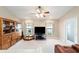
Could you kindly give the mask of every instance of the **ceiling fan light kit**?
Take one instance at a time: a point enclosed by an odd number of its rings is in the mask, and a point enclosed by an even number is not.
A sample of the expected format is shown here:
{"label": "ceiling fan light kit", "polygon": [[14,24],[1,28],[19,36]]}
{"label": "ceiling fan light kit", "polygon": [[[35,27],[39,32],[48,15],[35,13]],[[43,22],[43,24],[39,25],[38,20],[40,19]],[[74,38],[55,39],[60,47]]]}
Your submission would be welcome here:
{"label": "ceiling fan light kit", "polygon": [[45,11],[45,9],[40,6],[38,6],[38,8],[36,10],[37,14],[36,12],[36,17],[39,17],[37,18],[42,17],[46,17],[49,13],[49,11]]}

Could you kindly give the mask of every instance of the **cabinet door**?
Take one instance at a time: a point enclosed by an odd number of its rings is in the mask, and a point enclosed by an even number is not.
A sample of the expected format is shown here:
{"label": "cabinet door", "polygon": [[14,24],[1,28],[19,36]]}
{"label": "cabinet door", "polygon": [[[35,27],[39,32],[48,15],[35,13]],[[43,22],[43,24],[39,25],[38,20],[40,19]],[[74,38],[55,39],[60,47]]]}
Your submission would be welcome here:
{"label": "cabinet door", "polygon": [[17,37],[16,33],[12,33],[12,38],[11,45],[14,45],[17,41]]}
{"label": "cabinet door", "polygon": [[12,33],[12,40],[16,40],[16,34],[14,33]]}
{"label": "cabinet door", "polygon": [[8,35],[4,35],[3,37],[2,44],[7,44],[9,41]]}
{"label": "cabinet door", "polygon": [[11,45],[14,45],[16,42],[16,40],[12,40],[11,43]]}
{"label": "cabinet door", "polygon": [[6,43],[8,44],[3,44],[2,49],[8,49],[10,47],[10,43]]}
{"label": "cabinet door", "polygon": [[3,36],[2,45],[2,49],[6,49],[10,47],[11,37],[12,36],[6,35]]}
{"label": "cabinet door", "polygon": [[2,37],[0,37],[0,50],[2,47]]}
{"label": "cabinet door", "polygon": [[16,36],[17,41],[19,41],[21,38],[19,31],[18,33],[17,31]]}

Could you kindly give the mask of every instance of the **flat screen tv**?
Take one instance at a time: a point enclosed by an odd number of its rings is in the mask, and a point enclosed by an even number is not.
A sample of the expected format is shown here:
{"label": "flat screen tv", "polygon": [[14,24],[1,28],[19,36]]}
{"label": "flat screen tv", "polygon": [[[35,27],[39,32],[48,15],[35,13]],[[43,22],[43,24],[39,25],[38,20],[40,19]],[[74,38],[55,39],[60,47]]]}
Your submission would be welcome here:
{"label": "flat screen tv", "polygon": [[35,34],[45,34],[45,27],[35,27]]}

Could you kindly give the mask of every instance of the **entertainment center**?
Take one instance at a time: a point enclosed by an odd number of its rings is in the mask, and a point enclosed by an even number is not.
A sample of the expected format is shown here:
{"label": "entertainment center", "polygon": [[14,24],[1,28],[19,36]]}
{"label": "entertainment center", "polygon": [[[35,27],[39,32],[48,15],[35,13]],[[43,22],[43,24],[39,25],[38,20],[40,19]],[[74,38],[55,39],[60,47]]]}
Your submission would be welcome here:
{"label": "entertainment center", "polygon": [[21,37],[20,32],[16,31],[19,30],[17,27],[18,24],[21,24],[19,22],[9,19],[1,17],[0,18],[0,49],[7,49],[13,45],[20,40]]}

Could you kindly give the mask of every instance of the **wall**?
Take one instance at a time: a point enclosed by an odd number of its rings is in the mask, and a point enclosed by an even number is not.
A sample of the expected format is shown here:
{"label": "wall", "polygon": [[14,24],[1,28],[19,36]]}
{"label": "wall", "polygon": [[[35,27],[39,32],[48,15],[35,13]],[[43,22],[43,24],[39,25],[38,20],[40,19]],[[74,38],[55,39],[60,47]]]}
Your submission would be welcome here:
{"label": "wall", "polygon": [[20,21],[17,17],[16,17],[9,11],[4,7],[0,6],[0,16],[5,18],[9,18],[13,20]]}
{"label": "wall", "polygon": [[[55,20],[44,20],[46,19],[42,20],[37,20],[39,19],[35,20],[26,20],[24,21],[22,27],[23,25],[24,36],[26,32],[25,26],[27,26],[25,24],[29,23],[33,24],[33,27],[37,26],[40,27],[38,26],[46,27],[47,23],[52,23],[52,24],[54,27],[54,35],[50,36],[53,37],[57,37],[58,35],[57,27],[58,29],[57,25],[58,27],[57,23],[59,23]],[[34,35],[34,30],[33,33]],[[52,28],[52,30],[53,30],[53,29]]]}
{"label": "wall", "polygon": [[77,22],[77,34],[78,44],[79,42],[79,16],[76,18],[78,19]]}
{"label": "wall", "polygon": [[[63,40],[64,42],[66,40],[65,33],[65,25],[68,20],[73,17],[75,17],[75,22],[77,25],[75,26],[77,26],[75,30],[77,31],[75,31],[77,35],[78,34],[79,34],[78,31],[79,33],[79,28],[78,30],[79,26],[78,27],[79,23],[79,7],[74,7],[73,9],[68,12],[60,19],[59,20],[59,39]],[[76,35],[74,36],[77,36],[78,41],[79,40],[78,36]]]}

